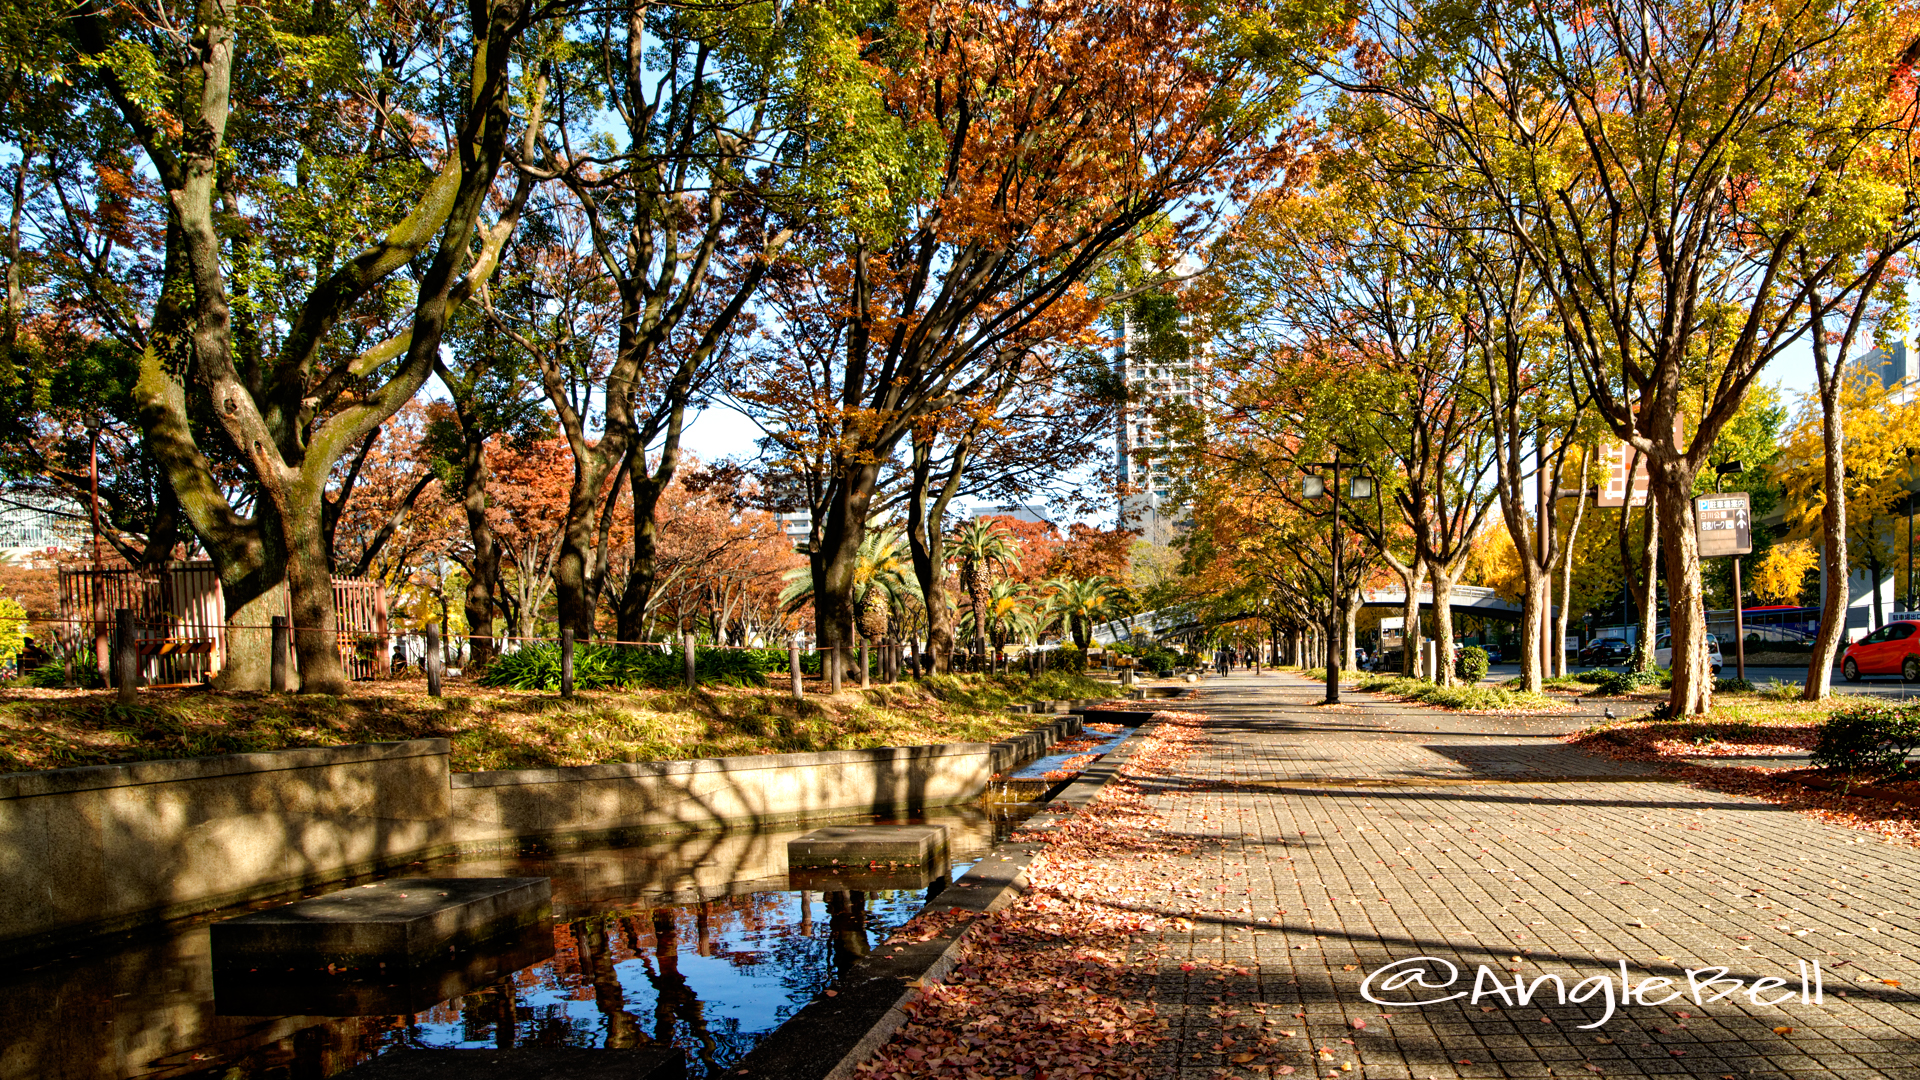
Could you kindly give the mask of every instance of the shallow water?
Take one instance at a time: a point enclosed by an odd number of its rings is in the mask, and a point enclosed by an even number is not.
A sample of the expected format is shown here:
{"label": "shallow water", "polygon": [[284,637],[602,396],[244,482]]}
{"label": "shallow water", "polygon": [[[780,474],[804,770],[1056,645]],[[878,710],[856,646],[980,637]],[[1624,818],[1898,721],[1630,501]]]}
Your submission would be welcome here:
{"label": "shallow water", "polygon": [[[84,1080],[215,1078],[219,1080],[321,1080],[396,1047],[629,1046],[670,1043],[687,1051],[691,1077],[718,1076],[831,983],[839,971],[917,913],[928,897],[926,888],[828,892],[792,890],[786,876],[785,843],[813,826],[701,835],[647,845],[435,861],[404,868],[405,876],[544,876],[552,878],[555,916],[549,942],[545,931],[420,985],[376,988],[347,995],[307,979],[239,986],[223,979],[217,994],[206,932],[210,923],[290,898],[214,913],[139,939],[0,975],[0,1079]],[[961,874],[1035,808],[965,806],[873,823],[939,822],[950,826],[951,878]],[[347,884],[337,881],[306,895],[330,892]]]}
{"label": "shallow water", "polygon": [[1101,740],[1095,745],[1077,750],[1055,753],[1037,759],[1010,774],[1012,779],[1042,778],[1047,773],[1060,768],[1068,761],[1075,757],[1090,753],[1104,754],[1112,750],[1133,733],[1133,728],[1123,727],[1116,732],[1110,733],[1087,730],[1074,739],[1088,738]]}

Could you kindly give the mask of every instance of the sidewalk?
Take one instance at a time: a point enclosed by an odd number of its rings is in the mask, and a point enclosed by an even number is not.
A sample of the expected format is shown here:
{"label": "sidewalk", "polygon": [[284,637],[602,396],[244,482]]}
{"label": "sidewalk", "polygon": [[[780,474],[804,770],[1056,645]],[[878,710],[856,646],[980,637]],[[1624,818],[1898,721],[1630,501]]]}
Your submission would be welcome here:
{"label": "sidewalk", "polygon": [[[1037,883],[1032,903],[1149,915],[1116,962],[1086,985],[1150,1005],[1166,1027],[1137,1041],[1141,1074],[1186,1079],[1275,1076],[1440,1077],[1629,1076],[1920,1078],[1920,926],[1914,908],[1920,853],[1758,801],[1689,788],[1648,775],[1645,766],[1590,757],[1555,738],[1583,717],[1469,718],[1352,694],[1352,706],[1316,708],[1322,690],[1290,674],[1208,679],[1181,709],[1202,715],[1189,747],[1158,774],[1137,775],[1105,799],[1135,800],[1152,813],[1141,858],[1114,857],[1083,884],[1063,873]],[[1380,1006],[1361,996],[1366,988],[1380,1002],[1459,997],[1426,1006]],[[910,1030],[881,1056],[879,1072],[911,1043]],[[938,994],[918,1022],[943,1023]],[[1514,979],[1533,987],[1530,1003],[1512,990]]]}

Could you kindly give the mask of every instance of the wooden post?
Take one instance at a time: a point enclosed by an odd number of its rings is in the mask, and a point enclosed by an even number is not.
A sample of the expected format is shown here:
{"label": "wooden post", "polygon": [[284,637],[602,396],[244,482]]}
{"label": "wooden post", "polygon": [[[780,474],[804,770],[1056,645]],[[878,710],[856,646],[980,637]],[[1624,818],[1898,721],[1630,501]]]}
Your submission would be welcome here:
{"label": "wooden post", "polygon": [[796,632],[790,640],[789,658],[790,662],[791,687],[793,696],[796,701],[804,700],[804,693],[801,662],[800,643],[800,635]]}
{"label": "wooden post", "polygon": [[860,682],[863,689],[870,687],[871,683],[869,664],[869,650],[867,640],[863,637],[860,642],[858,658]]}
{"label": "wooden post", "polygon": [[441,627],[438,622],[427,624],[426,633],[426,668],[429,696],[436,698],[441,697],[444,668],[444,658],[441,639]]}
{"label": "wooden post", "polygon": [[133,614],[132,609],[118,608],[114,610],[114,627],[112,661],[112,673],[119,703],[131,704],[137,699],[139,662],[136,644],[134,639]]}
{"label": "wooden post", "polygon": [[575,648],[574,631],[570,626],[561,629],[561,656],[560,693],[563,698],[572,698],[574,694],[574,652]]}
{"label": "wooden post", "polygon": [[683,632],[683,650],[685,683],[687,690],[694,690],[697,685],[697,664],[693,632]]}
{"label": "wooden post", "polygon": [[289,688],[288,660],[290,641],[289,625],[286,616],[277,615],[271,617],[270,687],[275,693],[286,693]]}
{"label": "wooden post", "polygon": [[373,659],[373,670],[376,678],[389,678],[392,674],[391,661],[392,643],[390,637],[389,615],[384,586],[380,586],[373,591],[373,612],[376,643]]}
{"label": "wooden post", "polygon": [[822,650],[823,670],[826,674],[829,693],[836,694],[841,691],[843,680],[843,667],[842,660],[845,646],[837,645]]}

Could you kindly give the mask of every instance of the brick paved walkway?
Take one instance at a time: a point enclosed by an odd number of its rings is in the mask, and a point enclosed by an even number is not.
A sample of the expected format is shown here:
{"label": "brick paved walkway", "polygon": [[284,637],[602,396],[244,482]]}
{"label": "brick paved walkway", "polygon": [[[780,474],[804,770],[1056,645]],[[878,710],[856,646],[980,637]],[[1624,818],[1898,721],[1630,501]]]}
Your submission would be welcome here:
{"label": "brick paved walkway", "polygon": [[[1314,709],[1322,691],[1291,675],[1209,680],[1186,709],[1208,715],[1205,744],[1153,790],[1168,830],[1198,842],[1192,854],[1156,863],[1165,907],[1188,915],[1193,929],[1141,941],[1138,960],[1157,966],[1153,995],[1176,1036],[1164,1046],[1164,1076],[1495,1077],[1499,1076],[1920,1077],[1920,924],[1914,916],[1920,854],[1750,799],[1702,791],[1647,776],[1643,766],[1591,757],[1553,738],[1580,718],[1464,718],[1353,695],[1353,708]],[[1456,964],[1460,980],[1441,990],[1374,988],[1376,998],[1403,1000],[1472,991],[1479,967],[1488,968],[1480,995],[1419,1007],[1380,1007],[1362,998],[1362,981],[1378,967],[1424,955]],[[1560,1004],[1550,981],[1526,1004],[1492,992],[1493,978],[1534,980],[1552,973],[1587,1002]],[[1599,1027],[1607,997],[1620,998],[1620,963],[1649,1003],[1673,991],[1640,981],[1661,976],[1683,992],[1665,1005],[1620,1002]],[[1723,982],[1690,997],[1687,971],[1712,967],[1746,984],[1717,1002]],[[1819,961],[1825,1003],[1800,1001],[1801,965]],[[1756,995],[1747,992],[1763,976],[1785,981]],[[1428,961],[1435,983],[1446,971]]]}

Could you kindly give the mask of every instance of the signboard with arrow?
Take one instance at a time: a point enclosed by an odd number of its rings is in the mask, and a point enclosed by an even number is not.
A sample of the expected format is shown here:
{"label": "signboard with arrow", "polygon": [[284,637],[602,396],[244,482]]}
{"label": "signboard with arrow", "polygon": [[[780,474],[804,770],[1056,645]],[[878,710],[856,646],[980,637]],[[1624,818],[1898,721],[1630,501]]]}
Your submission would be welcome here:
{"label": "signboard with arrow", "polygon": [[1745,491],[1720,494],[1702,495],[1696,499],[1696,523],[1700,557],[1734,556],[1750,554],[1753,549],[1750,498]]}

